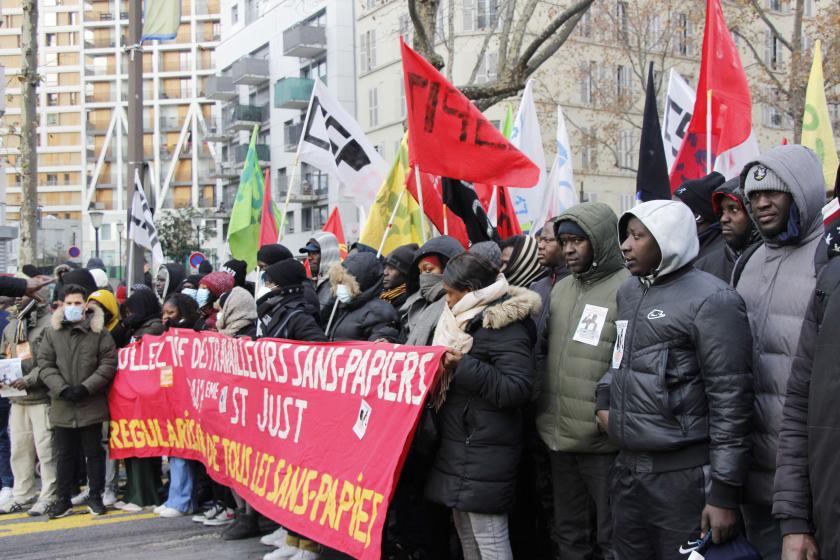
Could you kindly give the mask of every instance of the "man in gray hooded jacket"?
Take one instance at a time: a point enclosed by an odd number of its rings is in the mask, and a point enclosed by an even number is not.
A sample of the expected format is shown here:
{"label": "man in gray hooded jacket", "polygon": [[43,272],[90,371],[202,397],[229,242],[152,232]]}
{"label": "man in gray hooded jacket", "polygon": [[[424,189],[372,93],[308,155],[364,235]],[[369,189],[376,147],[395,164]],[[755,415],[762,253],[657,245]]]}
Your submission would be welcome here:
{"label": "man in gray hooded jacket", "polygon": [[744,266],[736,286],[746,304],[754,339],[753,352],[755,392],[751,463],[742,510],[748,537],[766,560],[781,558],[782,535],[779,524],[772,516],[774,473],[787,383],[802,337],[816,339],[815,325],[805,319],[822,259],[817,259],[816,254],[822,238],[821,209],[825,200],[824,177],[819,159],[813,151],[800,145],[788,145],[774,148],[747,165],[741,175],[741,183],[749,204],[748,209],[764,240],[764,244],[754,252]]}

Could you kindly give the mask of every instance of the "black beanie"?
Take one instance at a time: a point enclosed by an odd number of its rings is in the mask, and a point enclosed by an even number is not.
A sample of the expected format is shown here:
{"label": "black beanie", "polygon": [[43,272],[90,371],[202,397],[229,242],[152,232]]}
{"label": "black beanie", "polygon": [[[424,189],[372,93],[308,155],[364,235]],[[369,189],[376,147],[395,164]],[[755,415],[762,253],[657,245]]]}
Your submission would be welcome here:
{"label": "black beanie", "polygon": [[589,239],[589,237],[579,224],[572,220],[568,219],[559,220],[555,225],[555,236],[558,237],[563,234],[576,236],[585,239]]}
{"label": "black beanie", "polygon": [[700,215],[705,221],[713,223],[719,220],[714,211],[712,203],[712,195],[715,190],[725,182],[725,177],[721,174],[717,172],[712,173],[699,179],[687,181],[680,186],[674,193],[682,202],[686,204],[695,216]]}
{"label": "black beanie", "polygon": [[212,266],[209,261],[205,260],[200,263],[200,264],[198,268],[198,272],[205,275],[211,273],[213,270]]}
{"label": "black beanie", "polygon": [[240,287],[244,287],[247,273],[247,262],[240,260],[232,259],[225,263],[222,268],[221,271],[231,274],[234,278],[234,285]]}
{"label": "black beanie", "polygon": [[78,285],[85,289],[88,295],[98,290],[95,280],[90,272],[86,269],[77,269],[66,273],[63,275],[61,283],[65,286],[70,285]]}
{"label": "black beanie", "polygon": [[414,260],[415,255],[420,246],[415,243],[408,244],[398,247],[391,252],[385,259],[385,265],[390,266],[400,272],[403,276],[407,275]]}
{"label": "black beanie", "polygon": [[305,268],[300,262],[295,259],[286,259],[271,265],[265,269],[265,273],[267,280],[279,287],[284,288],[303,284],[307,279]]}
{"label": "black beanie", "polygon": [[281,244],[269,244],[261,247],[257,253],[257,261],[263,262],[268,266],[272,265],[281,261],[293,258],[293,255],[288,248]]}

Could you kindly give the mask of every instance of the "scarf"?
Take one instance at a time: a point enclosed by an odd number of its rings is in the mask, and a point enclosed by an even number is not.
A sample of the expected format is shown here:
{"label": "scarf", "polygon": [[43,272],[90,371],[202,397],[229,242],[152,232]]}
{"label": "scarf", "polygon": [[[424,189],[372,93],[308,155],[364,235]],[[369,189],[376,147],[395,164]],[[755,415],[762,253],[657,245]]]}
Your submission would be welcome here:
{"label": "scarf", "polygon": [[383,292],[380,294],[379,298],[390,303],[395,299],[405,294],[407,289],[406,284],[404,283],[399,286]]}

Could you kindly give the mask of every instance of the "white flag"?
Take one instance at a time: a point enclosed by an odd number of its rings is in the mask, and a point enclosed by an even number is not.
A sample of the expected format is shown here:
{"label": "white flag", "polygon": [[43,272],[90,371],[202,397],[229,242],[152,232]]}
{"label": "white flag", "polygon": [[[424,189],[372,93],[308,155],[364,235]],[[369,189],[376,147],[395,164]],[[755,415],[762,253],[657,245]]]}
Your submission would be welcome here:
{"label": "white flag", "polygon": [[570,143],[561,106],[557,106],[556,156],[547,180],[545,211],[540,223],[543,224],[548,220],[557,216],[569,208],[577,204],[579,200],[574,186],[573,171]]}
{"label": "white flag", "polygon": [[669,77],[669,84],[663,114],[662,133],[664,150],[669,173],[683,141],[693,113],[696,95],[694,91],[675,69],[671,69]]}
{"label": "white flag", "polygon": [[526,85],[518,112],[514,121],[513,129],[511,133],[510,142],[530,159],[540,171],[539,182],[531,188],[510,188],[511,199],[522,229],[526,234],[535,230],[542,226],[541,218],[545,213],[544,205],[546,197],[545,180],[546,182],[545,158],[540,129],[540,125],[533,97],[533,80],[529,80]]}
{"label": "white flag", "polygon": [[373,203],[379,188],[385,180],[388,168],[381,156],[368,141],[359,124],[340,104],[321,81],[316,78],[298,149],[300,160],[328,174],[343,184],[345,194],[353,199],[358,204],[368,207]]}
{"label": "white flag", "polygon": [[153,256],[153,261],[159,264],[163,262],[163,254],[162,249],[153,220],[153,216],[149,207],[142,184],[140,180],[139,172],[135,169],[135,190],[132,200],[131,217],[131,221],[129,225],[128,238],[133,241],[138,245],[151,251]]}

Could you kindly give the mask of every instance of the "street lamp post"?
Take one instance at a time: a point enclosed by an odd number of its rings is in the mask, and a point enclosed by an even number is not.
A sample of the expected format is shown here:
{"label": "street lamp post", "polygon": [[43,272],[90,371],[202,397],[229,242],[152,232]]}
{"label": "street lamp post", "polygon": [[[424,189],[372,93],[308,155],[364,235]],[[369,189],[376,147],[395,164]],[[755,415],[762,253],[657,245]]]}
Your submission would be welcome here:
{"label": "street lamp post", "polygon": [[98,260],[100,257],[100,241],[99,232],[101,227],[103,223],[104,216],[104,212],[100,210],[89,210],[89,216],[91,223],[95,230],[95,255]]}
{"label": "street lamp post", "polygon": [[201,251],[201,227],[202,217],[195,215],[197,216],[192,216],[191,221],[195,228],[196,234],[197,250]]}
{"label": "street lamp post", "polygon": [[123,272],[122,249],[122,235],[124,227],[123,222],[117,222],[116,227],[118,235],[118,262],[120,263],[119,267],[120,275],[120,279],[124,276]]}

